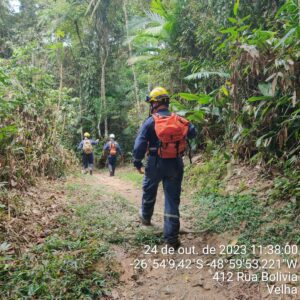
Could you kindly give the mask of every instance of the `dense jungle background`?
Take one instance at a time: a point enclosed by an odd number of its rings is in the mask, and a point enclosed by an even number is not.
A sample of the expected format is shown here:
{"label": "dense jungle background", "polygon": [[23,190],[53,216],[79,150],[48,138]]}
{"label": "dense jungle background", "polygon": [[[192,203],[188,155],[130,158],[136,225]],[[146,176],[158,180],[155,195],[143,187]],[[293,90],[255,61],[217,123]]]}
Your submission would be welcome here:
{"label": "dense jungle background", "polygon": [[[197,138],[191,143],[194,157],[192,165],[186,165],[186,177],[183,189],[192,206],[188,213],[193,220],[195,228],[215,234],[234,231],[235,243],[285,244],[290,243],[300,245],[300,115],[300,5],[298,0],[121,0],[0,0],[0,263],[0,296],[4,299],[71,299],[107,297],[118,297],[110,293],[120,278],[121,271],[113,268],[110,245],[130,243],[131,237],[121,236],[116,230],[119,225],[108,221],[109,215],[100,215],[106,211],[120,220],[120,211],[115,212],[103,202],[98,212],[103,222],[90,224],[88,218],[98,204],[90,203],[83,207],[80,199],[100,197],[107,186],[117,191],[121,188],[105,181],[99,191],[94,177],[90,188],[88,179],[78,174],[80,155],[76,149],[86,131],[101,142],[96,151],[96,165],[103,168],[102,147],[110,133],[115,133],[129,164],[135,137],[142,122],[148,117],[149,109],[144,100],[149,91],[157,85],[166,87],[170,93],[172,110],[190,120],[197,127]],[[134,236],[133,248],[148,243],[158,243],[157,232],[145,232],[139,229]],[[120,170],[120,180],[134,185],[133,190],[140,190],[141,178],[131,169]],[[118,196],[111,196],[124,211],[133,209]],[[94,270],[91,266],[101,258],[108,260],[106,267]],[[71,174],[76,177],[69,182],[66,178]],[[68,203],[59,201],[61,197],[68,198]],[[68,204],[77,197],[81,198],[74,204]],[[38,223],[33,226],[30,218]]]}

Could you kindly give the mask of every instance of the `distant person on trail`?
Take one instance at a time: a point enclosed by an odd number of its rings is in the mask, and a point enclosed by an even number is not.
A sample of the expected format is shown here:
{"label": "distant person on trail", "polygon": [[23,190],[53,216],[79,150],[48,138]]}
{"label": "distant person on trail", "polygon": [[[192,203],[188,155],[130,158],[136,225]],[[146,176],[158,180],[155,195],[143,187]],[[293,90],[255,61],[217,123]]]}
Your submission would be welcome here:
{"label": "distant person on trail", "polygon": [[108,156],[108,167],[110,176],[114,176],[115,175],[115,171],[117,159],[117,155],[119,154],[122,158],[123,160],[123,156],[122,151],[119,145],[115,140],[115,136],[114,134],[110,134],[109,139],[109,141],[105,144],[103,149],[104,155]]}
{"label": "distant person on trail", "polygon": [[[133,163],[136,168],[141,174],[145,173],[143,181],[143,193],[140,214],[140,219],[143,225],[150,226],[155,204],[157,192],[160,181],[163,181],[163,186],[165,198],[164,215],[164,240],[166,244],[176,250],[180,245],[179,235],[180,223],[180,218],[179,211],[181,188],[183,173],[183,162],[182,157],[186,149],[187,142],[187,138],[194,138],[196,134],[195,127],[187,120],[169,111],[169,106],[170,98],[165,88],[157,87],[150,92],[150,96],[146,98],[146,102],[150,104],[150,110],[151,114],[148,119],[144,122],[135,141],[133,153]],[[142,170],[143,165],[142,161],[147,152],[147,161],[144,173]]]}
{"label": "distant person on trail", "polygon": [[78,147],[78,150],[82,150],[82,156],[83,168],[82,172],[83,174],[87,174],[89,170],[90,175],[94,174],[93,173],[94,156],[93,153],[93,145],[97,145],[99,142],[99,140],[93,141],[95,140],[90,139],[90,134],[87,132],[84,133],[84,138],[80,143]]}

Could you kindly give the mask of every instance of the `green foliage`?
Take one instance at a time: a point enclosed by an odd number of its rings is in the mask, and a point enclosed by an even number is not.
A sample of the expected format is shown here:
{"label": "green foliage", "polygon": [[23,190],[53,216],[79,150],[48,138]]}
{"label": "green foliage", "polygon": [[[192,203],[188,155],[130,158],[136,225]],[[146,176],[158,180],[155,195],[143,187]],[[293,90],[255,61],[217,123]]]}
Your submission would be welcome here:
{"label": "green foliage", "polygon": [[[54,221],[58,223],[44,242],[29,249],[23,256],[19,257],[10,254],[10,245],[6,243],[0,243],[0,253],[2,263],[0,267],[0,282],[3,287],[0,292],[0,297],[7,299],[24,298],[38,298],[95,299],[109,295],[111,289],[118,281],[119,275],[113,254],[110,250],[110,244],[120,244],[127,240],[126,233],[126,228],[130,228],[136,212],[124,199],[107,194],[101,188],[89,187],[84,181],[80,184],[74,182],[62,188],[67,191],[67,198],[69,202],[68,212],[63,213]],[[147,241],[152,239],[149,234],[144,235]]]}
{"label": "green foliage", "polygon": [[[173,109],[178,113],[188,117],[193,122],[198,124],[201,140],[208,138],[220,143],[231,144],[235,154],[243,158],[249,158],[259,154],[260,162],[272,163],[279,158],[286,159],[299,150],[298,140],[299,136],[299,101],[295,100],[300,96],[297,87],[299,48],[297,35],[299,24],[298,10],[296,2],[292,0],[282,1],[261,1],[259,5],[242,1],[235,1],[234,4],[220,0],[210,3],[192,0],[184,2],[178,0],[170,2],[166,1],[153,1],[146,15],[147,22],[141,22],[134,27],[136,34],[133,40],[136,52],[143,55],[152,56],[151,60],[140,62],[136,60],[136,64],[142,64],[150,74],[152,82],[164,84],[171,80],[172,92],[178,91],[180,97],[173,97]],[[144,48],[145,52],[141,51],[140,44],[149,44],[148,50]],[[210,99],[200,103],[196,95],[201,95],[202,99]],[[265,15],[265,20],[259,17]]]}
{"label": "green foliage", "polygon": [[[27,254],[20,258],[13,265],[8,259],[4,259],[4,264],[1,269],[0,274],[1,279],[6,281],[5,287],[1,291],[1,296],[5,298],[12,298],[35,297],[41,298],[48,297],[58,297],[77,298],[86,297],[93,298],[103,296],[111,285],[114,279],[110,277],[109,273],[102,273],[95,271],[92,267],[95,262],[101,259],[108,260],[108,246],[100,240],[95,240],[96,232],[96,228],[90,227],[90,230],[84,231],[85,230],[75,231],[78,225],[77,222],[83,222],[83,220],[77,218],[74,224],[61,218],[61,230],[47,238],[44,244],[37,246]],[[71,230],[73,235],[68,235]]]}
{"label": "green foliage", "polygon": [[206,195],[210,194],[221,193],[223,187],[222,180],[226,175],[226,165],[228,161],[228,157],[220,151],[211,149],[212,146],[209,144],[206,151],[201,160],[204,162],[195,166],[188,166],[186,169],[186,179],[185,185],[189,186],[194,188],[202,194]]}
{"label": "green foliage", "polygon": [[152,246],[156,245],[164,243],[163,242],[163,235],[162,233],[158,235],[153,229],[145,230],[141,229],[136,231],[135,240],[135,244],[139,246],[148,245]]}
{"label": "green foliage", "polygon": [[274,181],[274,186],[272,190],[270,192],[270,197],[271,201],[290,201],[294,202],[295,205],[298,210],[300,207],[300,173],[298,169],[295,169],[287,168],[282,176],[278,176]]}
{"label": "green foliage", "polygon": [[201,207],[201,215],[198,216],[197,225],[202,229],[207,229],[219,233],[229,231],[238,230],[242,223],[245,229],[244,233],[249,230],[254,235],[261,222],[263,210],[259,202],[252,197],[246,195],[228,196],[223,196],[211,193],[205,196],[200,193],[200,196],[196,197],[195,199],[197,206]]}
{"label": "green foliage", "polygon": [[[204,230],[216,233],[221,233],[228,232],[234,236],[239,244],[244,244],[250,246],[254,243],[265,245],[272,244],[299,243],[300,234],[299,206],[299,172],[287,169],[284,177],[279,177],[274,180],[274,187],[265,193],[265,201],[256,196],[255,190],[246,193],[242,187],[243,181],[240,182],[241,189],[233,194],[226,194],[224,191],[225,184],[228,184],[227,179],[223,180],[225,173],[223,161],[223,171],[222,168],[222,161],[217,161],[222,157],[214,155],[201,160],[202,164],[199,166],[193,166],[188,169],[186,176],[190,178],[185,182],[185,186],[191,187],[196,185],[198,192],[193,196],[194,206],[194,216],[196,225],[200,230]],[[197,173],[197,177],[193,177]]]}
{"label": "green foliage", "polygon": [[[9,61],[5,60],[0,60],[1,73],[0,94],[2,98],[0,106],[0,117],[2,125],[0,131],[0,159],[3,169],[0,180],[9,182],[13,186],[19,185],[22,186],[32,180],[35,176],[42,175],[53,177],[62,176],[66,168],[72,161],[72,155],[62,146],[68,144],[68,136],[65,125],[66,121],[71,119],[75,116],[76,103],[76,99],[69,96],[70,91],[66,89],[60,91],[55,88],[53,77],[48,75],[41,69],[31,66],[25,65],[26,57],[32,49],[26,48],[17,50],[14,58]],[[61,99],[60,104],[56,104],[59,97]]]}
{"label": "green foliage", "polygon": [[143,176],[140,175],[135,169],[129,170],[127,169],[123,170],[125,169],[118,171],[117,176],[121,178],[122,180],[129,181],[133,183],[138,187],[140,187],[142,186]]}

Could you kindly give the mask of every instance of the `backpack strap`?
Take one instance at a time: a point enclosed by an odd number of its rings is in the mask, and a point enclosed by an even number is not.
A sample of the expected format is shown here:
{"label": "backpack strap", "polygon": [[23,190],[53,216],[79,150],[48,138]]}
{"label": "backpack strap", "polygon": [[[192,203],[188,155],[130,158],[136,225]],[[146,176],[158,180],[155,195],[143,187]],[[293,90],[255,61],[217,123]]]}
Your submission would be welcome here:
{"label": "backpack strap", "polygon": [[180,141],[177,141],[175,146],[176,148],[176,156],[179,157],[179,147]]}
{"label": "backpack strap", "polygon": [[192,158],[191,151],[191,147],[190,143],[188,139],[186,139],[188,147],[189,147],[188,156],[189,156],[190,164],[192,164]]}

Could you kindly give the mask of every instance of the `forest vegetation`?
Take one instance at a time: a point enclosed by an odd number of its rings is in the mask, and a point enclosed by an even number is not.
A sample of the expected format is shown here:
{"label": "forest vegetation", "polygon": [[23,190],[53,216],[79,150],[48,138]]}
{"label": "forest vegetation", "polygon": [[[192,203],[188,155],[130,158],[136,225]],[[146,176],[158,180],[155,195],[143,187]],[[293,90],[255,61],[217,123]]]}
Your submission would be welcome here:
{"label": "forest vegetation", "polygon": [[[281,243],[291,242],[300,244],[300,47],[300,5],[298,0],[121,0],[22,0],[16,1],[0,0],[0,222],[4,224],[8,218],[20,215],[23,200],[19,194],[34,185],[41,176],[50,179],[64,179],[70,169],[78,166],[77,146],[86,130],[101,141],[96,152],[97,167],[104,166],[101,158],[102,146],[111,132],[115,134],[126,155],[127,162],[131,162],[131,153],[135,137],[142,122],[148,117],[149,109],[143,100],[152,88],[157,85],[166,87],[170,93],[172,110],[190,120],[197,127],[197,137],[192,143],[193,154],[204,163],[186,166],[186,183],[195,190],[195,215],[200,207],[204,207],[206,213],[215,208],[214,213],[198,221],[197,226],[219,233],[224,230],[222,224],[227,222],[225,211],[239,217],[226,230],[237,229],[244,220],[252,220],[239,239],[244,243],[251,241],[258,226],[269,224],[261,234],[262,241]],[[273,182],[267,198],[260,208],[260,199],[247,195],[224,195],[224,177],[232,164],[240,164],[258,168],[263,178]],[[8,292],[17,282],[12,280],[0,297],[18,297],[50,294],[46,287],[16,288],[12,295]],[[0,283],[10,272],[18,277],[34,276],[30,272],[23,275],[19,268],[8,264],[0,270]],[[0,254],[8,249],[9,238],[6,226],[0,224]],[[87,292],[78,287],[70,291],[70,299],[86,293],[97,299],[92,288]],[[40,250],[48,253],[44,260],[52,260],[51,240]],[[106,246],[93,245],[98,257],[107,252]],[[269,225],[280,216],[286,221],[278,227]],[[84,243],[89,243],[97,233],[86,233]],[[57,282],[50,287],[52,295],[56,296]],[[268,218],[261,219],[274,208],[274,214]],[[78,280],[67,278],[75,287]],[[112,271],[109,276],[112,281],[116,280]]]}
{"label": "forest vegetation", "polygon": [[193,149],[205,148],[208,141],[219,145],[230,155],[267,166],[277,167],[282,171],[288,168],[295,171],[299,165],[299,70],[299,7],[297,1],[253,1],[249,4],[243,1],[123,1],[121,8],[118,1],[20,1],[18,11],[12,9],[10,1],[2,0],[1,5],[1,91],[1,182],[10,186],[21,185],[23,180],[30,181],[32,177],[40,174],[59,177],[68,162],[66,151],[74,149],[84,131],[90,131],[94,137],[104,138],[110,132],[115,132],[127,153],[131,151],[133,139],[139,126],[149,112],[143,101],[150,88],[158,84],[168,87],[173,99],[173,109],[193,121],[198,126],[198,136]]}

